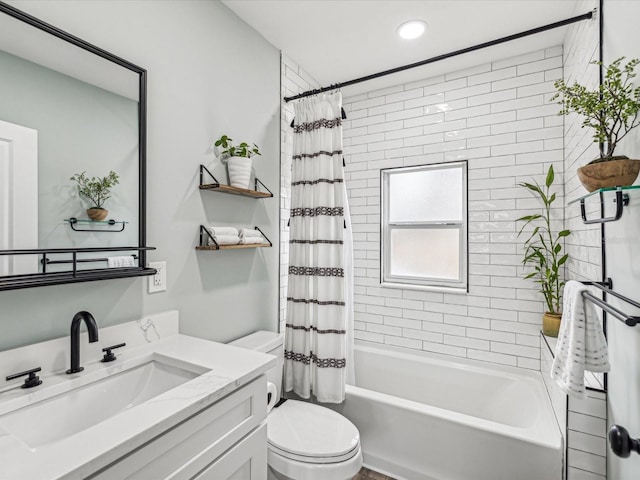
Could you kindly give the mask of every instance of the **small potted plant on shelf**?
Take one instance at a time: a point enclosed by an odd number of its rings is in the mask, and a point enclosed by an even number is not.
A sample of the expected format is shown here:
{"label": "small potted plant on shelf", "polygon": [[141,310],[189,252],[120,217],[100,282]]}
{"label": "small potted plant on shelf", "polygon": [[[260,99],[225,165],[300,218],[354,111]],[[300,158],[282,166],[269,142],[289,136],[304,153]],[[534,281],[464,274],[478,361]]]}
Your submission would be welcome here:
{"label": "small potted plant on shelf", "polygon": [[112,187],[119,183],[119,177],[114,171],[110,171],[108,175],[102,178],[94,177],[88,178],[85,172],[73,175],[70,180],[75,181],[77,185],[77,190],[80,196],[89,202],[93,206],[86,210],[89,218],[94,221],[100,221],[105,219],[108,215],[108,211],[102,207],[106,200],[108,200],[111,196],[110,192]]}
{"label": "small potted plant on shelf", "polygon": [[544,188],[537,183],[520,183],[519,186],[524,187],[539,197],[543,204],[542,214],[534,214],[521,217],[517,221],[525,221],[519,233],[519,237],[528,225],[532,225],[533,229],[524,244],[525,249],[522,264],[532,266],[534,271],[526,274],[525,279],[533,279],[540,287],[540,291],[544,297],[547,311],[543,314],[542,330],[545,335],[557,337],[561,320],[562,290],[565,283],[562,279],[560,268],[565,264],[568,258],[568,254],[562,255],[562,239],[570,235],[570,230],[562,230],[556,234],[552,231],[551,218],[551,209],[556,197],[556,193],[551,193],[550,190],[554,180],[554,173],[553,166],[549,166]]}
{"label": "small potted plant on shelf", "polygon": [[249,187],[252,163],[251,157],[261,154],[257,145],[250,146],[247,142],[243,142],[236,146],[232,142],[234,141],[226,135],[222,135],[221,138],[216,141],[214,145],[220,149],[221,156],[226,157],[227,168],[230,186],[246,189],[250,188]]}
{"label": "small potted plant on shelf", "polygon": [[[600,146],[600,157],[577,170],[578,177],[585,188],[590,192],[602,188],[632,185],[640,170],[640,160],[632,160],[623,155],[614,156],[614,152],[618,144],[629,132],[640,124],[640,87],[633,88],[632,80],[636,75],[634,71],[640,60],[632,59],[624,67],[620,66],[625,57],[621,57],[606,68],[603,83],[593,90],[577,83],[568,86],[563,79],[555,81],[554,85],[558,92],[551,100],[563,97],[557,103],[563,106],[559,114],[565,115],[574,112],[584,116],[582,127],[593,128],[593,138]],[[602,62],[591,62],[596,65],[602,65]]]}

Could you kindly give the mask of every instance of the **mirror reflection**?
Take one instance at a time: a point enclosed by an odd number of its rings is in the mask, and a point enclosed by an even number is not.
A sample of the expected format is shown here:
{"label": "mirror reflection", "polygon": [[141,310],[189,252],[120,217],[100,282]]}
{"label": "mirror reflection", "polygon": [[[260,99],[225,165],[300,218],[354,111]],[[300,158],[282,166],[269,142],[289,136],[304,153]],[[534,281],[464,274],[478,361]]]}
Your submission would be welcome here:
{"label": "mirror reflection", "polygon": [[[139,199],[138,74],[0,12],[0,250],[47,248],[121,247],[138,245]],[[90,180],[108,179],[111,171],[117,175],[117,183],[110,182],[102,208],[108,211],[103,221],[91,221],[87,209],[95,206],[88,196],[79,194],[78,183],[71,178],[83,174]],[[42,272],[41,256],[0,256],[0,276]],[[85,262],[81,268],[107,268],[107,262]],[[54,262],[46,271],[69,270],[69,265],[58,265]],[[84,258],[103,257],[95,254],[84,254]],[[122,252],[130,256],[133,252]]]}

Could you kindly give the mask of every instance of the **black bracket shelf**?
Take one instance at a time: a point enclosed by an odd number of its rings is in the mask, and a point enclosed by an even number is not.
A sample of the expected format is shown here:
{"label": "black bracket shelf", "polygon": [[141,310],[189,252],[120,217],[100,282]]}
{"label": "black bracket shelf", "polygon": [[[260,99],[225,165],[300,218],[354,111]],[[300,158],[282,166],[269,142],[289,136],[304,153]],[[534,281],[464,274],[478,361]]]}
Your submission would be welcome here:
{"label": "black bracket shelf", "polygon": [[[628,186],[622,187],[602,188],[569,202],[569,205],[580,201],[581,216],[584,224],[601,224],[619,220],[622,216],[624,207],[629,205],[630,198],[628,193],[624,192],[626,191],[640,188],[640,186]],[[598,195],[599,199],[601,214],[600,218],[587,219],[585,200],[590,197]],[[608,192],[615,192],[615,197],[613,201],[616,205],[616,210],[613,216],[604,217],[605,195]]]}
{"label": "black bracket shelf", "polygon": [[264,238],[269,243],[253,244],[243,244],[219,245],[209,230],[204,226],[200,224],[199,235],[199,245],[195,247],[198,250],[214,250],[237,249],[272,247],[273,245],[270,240],[259,227],[255,226],[254,229],[260,232]]}
{"label": "black bracket shelf", "polygon": [[[0,291],[11,290],[25,288],[111,279],[153,275],[157,273],[155,269],[142,266],[93,269],[80,270],[78,264],[88,262],[107,261],[107,258],[78,258],[79,253],[138,251],[138,255],[133,256],[139,258],[144,251],[155,250],[155,247],[131,247],[96,247],[74,248],[29,249],[9,250],[0,250],[0,256],[17,255],[41,255],[42,272],[30,274],[9,275],[0,277]],[[47,271],[47,265],[64,263],[71,264],[73,269],[59,272],[53,272]],[[51,260],[48,255],[70,254],[72,259],[58,260]]]}
{"label": "black bracket shelf", "polygon": [[[254,180],[254,190],[236,187],[229,185],[221,184],[216,178],[204,165],[200,165],[200,181],[199,188],[202,190],[217,191],[217,192],[245,196],[253,198],[269,198],[273,197],[273,193],[256,177]],[[213,183],[205,183],[205,173],[213,179]],[[260,185],[267,192],[259,190]]]}
{"label": "black bracket shelf", "polygon": [[[124,231],[125,227],[128,222],[124,221],[116,221],[112,219],[104,221],[99,221],[79,219],[73,217],[64,220],[70,224],[71,229],[77,232],[101,232],[116,233]],[[120,225],[120,229],[116,229],[102,228],[101,229],[91,228],[87,229],[79,228],[75,225],[82,224],[82,223],[86,224],[95,225],[110,225],[108,226]]]}

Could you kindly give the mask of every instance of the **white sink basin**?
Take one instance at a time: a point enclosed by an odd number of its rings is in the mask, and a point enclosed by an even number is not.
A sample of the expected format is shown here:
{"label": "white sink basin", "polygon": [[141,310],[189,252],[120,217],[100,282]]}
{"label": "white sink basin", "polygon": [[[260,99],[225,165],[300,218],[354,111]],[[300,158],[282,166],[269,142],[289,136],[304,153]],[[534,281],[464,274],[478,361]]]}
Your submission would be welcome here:
{"label": "white sink basin", "polygon": [[0,431],[4,431],[20,439],[31,448],[39,447],[68,437],[106,420],[123,411],[134,407],[197,377],[202,371],[197,373],[171,365],[158,358],[148,359],[144,362],[100,379],[0,416]]}

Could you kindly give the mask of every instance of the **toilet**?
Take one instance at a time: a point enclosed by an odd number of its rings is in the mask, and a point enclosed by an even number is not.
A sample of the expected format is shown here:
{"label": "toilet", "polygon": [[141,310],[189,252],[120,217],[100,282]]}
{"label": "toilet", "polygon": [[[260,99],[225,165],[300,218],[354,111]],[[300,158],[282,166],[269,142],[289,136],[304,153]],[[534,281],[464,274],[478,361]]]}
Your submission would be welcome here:
{"label": "toilet", "polygon": [[284,359],[283,342],[283,335],[272,332],[259,331],[230,343],[230,345],[276,355],[278,360],[276,367],[267,372],[270,392],[276,397],[269,400],[270,410],[267,417],[268,455],[268,480],[351,480],[358,472],[362,465],[362,456],[359,433],[354,424],[344,417],[331,409],[307,402],[295,400],[286,400],[274,407],[280,399]]}

